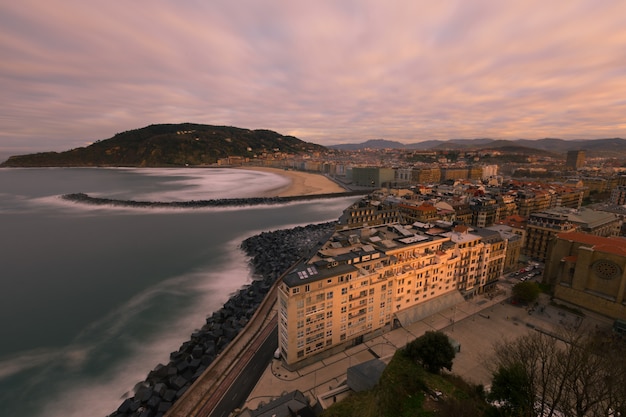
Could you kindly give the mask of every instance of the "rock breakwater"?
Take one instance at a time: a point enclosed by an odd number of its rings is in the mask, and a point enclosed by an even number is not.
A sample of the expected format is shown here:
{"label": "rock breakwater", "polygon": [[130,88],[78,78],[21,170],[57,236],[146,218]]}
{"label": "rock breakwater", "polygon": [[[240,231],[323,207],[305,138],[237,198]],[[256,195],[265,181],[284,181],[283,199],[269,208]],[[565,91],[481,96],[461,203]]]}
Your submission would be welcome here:
{"label": "rock breakwater", "polygon": [[221,308],[206,319],[204,325],[193,333],[188,341],[184,342],[177,351],[171,353],[167,365],[159,364],[147,374],[147,378],[136,386],[134,396],[128,398],[108,417],[162,417],[172,405],[208,367],[219,353],[233,340],[246,325],[276,280],[289,268],[303,257],[308,257],[318,244],[326,240],[334,230],[336,223],[331,222],[262,233],[244,240],[240,247],[249,257],[254,279],[250,284],[236,292]]}
{"label": "rock breakwater", "polygon": [[305,201],[319,199],[332,198],[363,195],[369,193],[365,191],[349,191],[340,193],[330,193],[299,196],[275,197],[259,197],[201,200],[179,201],[170,202],[123,200],[95,197],[90,196],[84,193],[76,193],[61,195],[62,199],[73,202],[94,205],[103,205],[125,207],[150,208],[192,208],[215,207],[245,206],[281,204],[298,201]]}

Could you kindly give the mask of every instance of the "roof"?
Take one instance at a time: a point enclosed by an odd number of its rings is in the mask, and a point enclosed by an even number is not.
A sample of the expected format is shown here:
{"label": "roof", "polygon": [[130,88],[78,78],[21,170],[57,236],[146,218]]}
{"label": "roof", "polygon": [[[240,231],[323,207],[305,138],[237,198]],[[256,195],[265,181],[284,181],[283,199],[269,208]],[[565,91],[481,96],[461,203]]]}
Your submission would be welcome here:
{"label": "roof", "polygon": [[276,399],[251,412],[252,417],[291,417],[295,414],[301,416],[314,416],[313,410],[310,407],[306,398],[303,393],[298,390],[295,390]]}
{"label": "roof", "polygon": [[584,245],[589,246],[594,250],[607,253],[610,253],[626,257],[626,239],[619,237],[602,237],[584,233],[576,232],[567,232],[563,233],[558,233],[557,236],[560,239],[567,240],[567,241],[580,243]]}

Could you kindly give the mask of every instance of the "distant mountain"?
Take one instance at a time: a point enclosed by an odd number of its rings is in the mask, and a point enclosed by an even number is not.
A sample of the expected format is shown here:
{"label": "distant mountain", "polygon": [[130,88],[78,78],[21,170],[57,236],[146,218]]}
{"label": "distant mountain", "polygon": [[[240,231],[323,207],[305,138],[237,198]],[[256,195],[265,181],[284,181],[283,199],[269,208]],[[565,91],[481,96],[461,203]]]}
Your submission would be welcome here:
{"label": "distant mountain", "polygon": [[330,148],[344,150],[383,149],[431,150],[468,150],[503,149],[513,152],[520,147],[519,151],[526,150],[534,150],[547,151],[554,154],[562,154],[572,150],[586,150],[589,156],[605,156],[626,155],[626,140],[622,138],[566,140],[554,138],[547,138],[536,140],[521,139],[517,140],[498,140],[486,138],[468,139],[430,140],[406,144],[400,142],[381,139],[371,140],[357,144],[344,144],[328,146]]}
{"label": "distant mountain", "polygon": [[403,149],[408,146],[400,142],[381,139],[371,139],[364,142],[357,144],[342,144],[329,146],[329,148],[343,150],[352,151],[368,149]]}
{"label": "distant mountain", "polygon": [[120,133],[109,139],[98,141],[88,146],[61,152],[48,152],[16,156],[11,157],[0,166],[5,167],[74,166],[125,166],[158,167],[214,164],[220,158],[231,156],[253,157],[263,153],[281,152],[299,154],[327,150],[323,146],[305,142],[292,136],[285,136],[269,130],[252,130],[233,127],[185,123],[181,124],[159,124]]}

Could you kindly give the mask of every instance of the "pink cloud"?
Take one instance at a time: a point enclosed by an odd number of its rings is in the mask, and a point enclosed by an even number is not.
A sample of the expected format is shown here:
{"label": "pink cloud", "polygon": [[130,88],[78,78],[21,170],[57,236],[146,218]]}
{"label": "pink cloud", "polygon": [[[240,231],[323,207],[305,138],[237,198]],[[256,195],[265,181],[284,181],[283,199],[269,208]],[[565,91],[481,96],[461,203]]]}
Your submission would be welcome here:
{"label": "pink cloud", "polygon": [[71,0],[60,2],[28,0],[0,6],[0,85],[2,89],[0,146],[22,146],[38,150],[59,149],[152,123],[185,121],[272,129],[323,144],[361,140],[374,137],[411,141],[433,138],[476,137],[538,138],[547,135],[568,138],[626,136],[623,117],[626,106],[626,31],[623,27],[626,4],[618,1],[605,2],[581,1],[555,5],[538,1],[414,2],[343,1],[299,2],[282,1],[190,2],[149,1],[93,3]]}

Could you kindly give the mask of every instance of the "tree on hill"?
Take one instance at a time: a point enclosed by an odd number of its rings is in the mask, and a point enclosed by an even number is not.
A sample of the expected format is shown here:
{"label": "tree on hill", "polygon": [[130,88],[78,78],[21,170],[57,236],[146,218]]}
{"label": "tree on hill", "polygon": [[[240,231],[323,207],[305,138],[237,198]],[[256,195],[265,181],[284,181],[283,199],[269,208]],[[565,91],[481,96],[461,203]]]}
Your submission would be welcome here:
{"label": "tree on hill", "polygon": [[451,370],[454,357],[456,353],[448,338],[444,333],[436,331],[427,331],[423,336],[419,337],[408,344],[405,349],[405,354],[410,358],[420,363],[431,373],[438,373],[444,368]]}
{"label": "tree on hill", "polygon": [[526,282],[521,282],[513,286],[512,291],[512,295],[513,299],[521,303],[531,303],[535,301],[538,297],[540,293],[540,289],[537,283],[529,281],[524,281]]}

